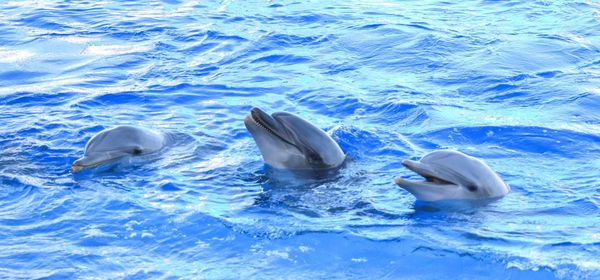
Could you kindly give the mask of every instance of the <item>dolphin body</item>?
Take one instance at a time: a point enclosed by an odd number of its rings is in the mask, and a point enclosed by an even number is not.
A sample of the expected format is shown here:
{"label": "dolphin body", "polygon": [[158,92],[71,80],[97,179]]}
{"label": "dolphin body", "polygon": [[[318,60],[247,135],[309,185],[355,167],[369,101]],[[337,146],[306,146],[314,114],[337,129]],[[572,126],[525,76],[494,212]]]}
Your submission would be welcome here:
{"label": "dolphin body", "polygon": [[277,112],[270,115],[258,108],[252,108],[250,113],[244,118],[244,124],[254,139],[259,149],[266,164],[274,168],[280,169],[301,170],[323,170],[332,169],[340,166],[345,160],[346,156],[336,142],[322,130],[303,119],[293,114],[285,112]]}
{"label": "dolphin body", "polygon": [[395,178],[395,183],[412,194],[419,200],[427,201],[450,200],[475,199],[496,198],[504,196],[510,191],[510,187],[487,165],[482,161],[478,159],[460,152],[451,150],[440,150],[429,153],[419,161],[405,160],[401,163],[407,168],[424,177],[425,181],[414,181],[403,179],[399,177]]}
{"label": "dolphin body", "polygon": [[110,161],[127,156],[133,156],[144,155],[158,151],[165,145],[166,140],[163,134],[148,129],[132,126],[117,126],[117,127],[106,129],[101,131],[92,137],[87,143],[84,150],[84,156],[72,163],[72,172],[75,173],[84,168],[88,168],[95,167]]}

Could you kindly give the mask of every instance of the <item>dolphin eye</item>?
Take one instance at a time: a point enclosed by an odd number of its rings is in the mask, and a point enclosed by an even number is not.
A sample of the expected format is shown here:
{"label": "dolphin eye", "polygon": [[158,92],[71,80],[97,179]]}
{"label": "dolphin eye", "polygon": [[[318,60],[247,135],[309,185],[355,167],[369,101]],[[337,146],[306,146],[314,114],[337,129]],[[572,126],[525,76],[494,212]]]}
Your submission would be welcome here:
{"label": "dolphin eye", "polygon": [[470,191],[473,192],[477,191],[478,187],[474,185],[469,185],[465,187]]}
{"label": "dolphin eye", "polygon": [[133,155],[140,155],[142,153],[142,149],[141,149],[137,147],[135,149],[134,147],[133,153],[132,151]]}

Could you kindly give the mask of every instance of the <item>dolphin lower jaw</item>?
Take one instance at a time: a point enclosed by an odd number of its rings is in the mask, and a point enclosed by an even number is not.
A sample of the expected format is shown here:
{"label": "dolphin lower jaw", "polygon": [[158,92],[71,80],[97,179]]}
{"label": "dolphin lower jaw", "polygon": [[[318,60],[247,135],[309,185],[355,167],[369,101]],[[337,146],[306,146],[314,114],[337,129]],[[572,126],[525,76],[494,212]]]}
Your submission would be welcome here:
{"label": "dolphin lower jaw", "polygon": [[76,162],[72,164],[71,171],[74,173],[78,172],[85,168],[93,168],[101,165],[111,160],[102,160],[104,161],[93,162],[88,164],[84,164],[78,163]]}
{"label": "dolphin lower jaw", "polygon": [[73,163],[71,167],[72,174],[80,171],[85,168],[91,168],[99,166],[107,161],[100,161],[102,162],[97,162],[89,164],[85,164]]}
{"label": "dolphin lower jaw", "polygon": [[439,191],[455,189],[459,188],[459,186],[451,183],[445,184],[434,182],[425,181],[407,180],[397,176],[394,180],[397,185],[407,190],[415,195],[415,196],[422,191],[435,191],[435,190]]}
{"label": "dolphin lower jaw", "polygon": [[413,181],[405,180],[401,178],[396,178],[395,181],[398,185],[410,193],[419,200],[426,201],[434,201],[452,199],[457,199],[461,198],[462,194],[461,188],[458,186],[453,184],[447,185],[441,185],[427,182],[417,181]]}
{"label": "dolphin lower jaw", "polygon": [[[77,160],[73,163],[71,169],[73,173],[78,172],[85,168],[94,168],[109,162],[120,159],[128,155],[127,154],[123,154],[107,152],[101,153],[96,153],[85,155],[84,157]],[[99,158],[98,160],[94,160],[90,158]]]}

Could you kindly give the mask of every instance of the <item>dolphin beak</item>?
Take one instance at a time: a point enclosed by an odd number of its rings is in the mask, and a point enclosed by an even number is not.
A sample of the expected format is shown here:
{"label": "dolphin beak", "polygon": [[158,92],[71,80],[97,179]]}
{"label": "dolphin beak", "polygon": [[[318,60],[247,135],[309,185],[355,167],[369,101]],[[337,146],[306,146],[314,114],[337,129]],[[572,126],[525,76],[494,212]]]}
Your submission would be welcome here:
{"label": "dolphin beak", "polygon": [[411,170],[416,173],[425,178],[425,181],[416,181],[408,180],[398,177],[395,178],[395,182],[398,186],[412,188],[426,186],[432,187],[435,186],[446,186],[455,185],[455,184],[440,177],[440,174],[433,169],[430,165],[422,163],[418,161],[407,160],[403,160],[402,163],[406,168]]}
{"label": "dolphin beak", "polygon": [[403,160],[402,165],[406,167],[408,169],[426,178],[430,177],[432,178],[436,178],[439,176],[433,169],[430,165],[424,164],[418,161],[407,160]]}
{"label": "dolphin beak", "polygon": [[417,188],[425,184],[424,182],[416,181],[406,180],[400,177],[396,177],[394,180],[395,183],[400,186],[404,188]]}
{"label": "dolphin beak", "polygon": [[79,165],[77,165],[73,164],[71,168],[72,173],[76,173],[80,171],[82,168],[83,170],[83,166]]}

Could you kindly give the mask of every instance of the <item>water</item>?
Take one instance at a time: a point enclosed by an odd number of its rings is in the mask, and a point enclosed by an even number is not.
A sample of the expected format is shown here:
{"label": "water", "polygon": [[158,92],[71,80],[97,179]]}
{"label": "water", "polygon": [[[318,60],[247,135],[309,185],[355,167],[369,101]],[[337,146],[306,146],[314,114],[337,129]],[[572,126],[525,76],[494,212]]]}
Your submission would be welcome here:
{"label": "water", "polygon": [[[459,3],[432,1],[375,2],[371,1],[89,1],[8,1],[0,5],[0,278],[201,278],[210,279],[345,278],[400,279],[478,278],[563,279],[600,277],[600,20],[600,5],[594,1],[466,1]],[[326,178],[295,178],[274,173],[267,169],[242,120],[251,107],[296,113],[331,133],[351,159],[339,173]],[[415,159],[438,148],[454,148],[486,160],[513,189],[506,197],[490,203],[421,203],[392,183],[395,176],[417,178],[399,163],[404,158]],[[69,165],[82,154],[85,143],[97,131],[120,124],[140,125],[172,134],[176,143],[159,156],[73,175]]]}

